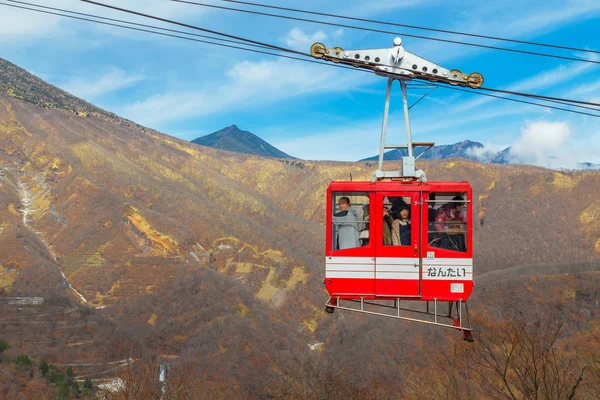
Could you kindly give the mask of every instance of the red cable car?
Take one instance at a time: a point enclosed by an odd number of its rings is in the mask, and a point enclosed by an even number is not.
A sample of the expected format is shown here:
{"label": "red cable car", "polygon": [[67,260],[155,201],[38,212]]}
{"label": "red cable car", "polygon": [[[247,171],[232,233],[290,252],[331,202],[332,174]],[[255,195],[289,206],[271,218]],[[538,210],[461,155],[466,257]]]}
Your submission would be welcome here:
{"label": "red cable car", "polygon": [[[325,310],[331,313],[336,309],[341,309],[419,322],[462,330],[465,340],[474,341],[466,302],[473,289],[472,188],[468,182],[428,182],[423,171],[415,169],[415,160],[435,144],[431,143],[412,143],[406,92],[406,81],[416,78],[474,87],[480,87],[484,78],[476,72],[467,76],[456,70],[450,71],[406,51],[402,48],[400,38],[395,38],[393,49],[380,49],[360,51],[345,51],[338,47],[329,49],[317,42],[310,49],[314,57],[369,69],[388,78],[378,166],[370,182],[331,182],[327,190],[326,266],[324,283],[330,297]],[[394,80],[399,80],[402,91],[407,135],[407,145],[386,145],[386,132],[391,88]],[[384,149],[406,149],[407,155],[402,157],[402,171],[383,171]],[[427,147],[418,157],[413,156],[413,147]],[[407,313],[428,314],[428,319],[417,318]],[[423,301],[421,309],[406,306]],[[442,318],[450,318],[447,324]]]}

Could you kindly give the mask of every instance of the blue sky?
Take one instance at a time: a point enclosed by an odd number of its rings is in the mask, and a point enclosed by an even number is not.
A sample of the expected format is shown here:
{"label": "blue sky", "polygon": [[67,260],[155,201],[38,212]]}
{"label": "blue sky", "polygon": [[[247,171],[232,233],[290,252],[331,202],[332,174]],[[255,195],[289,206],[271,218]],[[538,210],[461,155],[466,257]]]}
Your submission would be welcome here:
{"label": "blue sky", "polygon": [[[188,141],[232,124],[254,133],[289,154],[306,159],[355,160],[378,153],[386,79],[371,74],[345,70],[137,32],[0,6],[0,56],[77,96],[134,121]],[[438,88],[411,110],[413,140],[448,144],[467,139],[482,142],[490,151],[512,146],[520,161],[550,167],[572,167],[580,161],[600,162],[600,119]],[[458,3],[418,0],[396,1],[263,1],[272,4],[400,23],[600,50],[600,1],[509,0],[484,2],[469,0]],[[516,54],[403,37],[404,49],[451,69],[456,68],[468,73],[476,70],[485,76],[485,87],[498,88],[596,102],[600,102],[600,65]],[[390,48],[395,36],[212,9],[162,0],[121,0],[110,4],[307,52],[314,40],[346,49]],[[593,59],[600,59],[598,54],[554,50],[402,28],[375,25],[379,29]],[[30,0],[34,3],[177,29],[173,25],[143,19],[72,0]],[[400,91],[396,83],[391,108],[388,142],[401,142],[405,136]],[[409,101],[415,102],[425,90],[409,88]],[[308,18],[354,24],[358,23],[309,16]],[[217,0],[204,2],[245,8]]]}

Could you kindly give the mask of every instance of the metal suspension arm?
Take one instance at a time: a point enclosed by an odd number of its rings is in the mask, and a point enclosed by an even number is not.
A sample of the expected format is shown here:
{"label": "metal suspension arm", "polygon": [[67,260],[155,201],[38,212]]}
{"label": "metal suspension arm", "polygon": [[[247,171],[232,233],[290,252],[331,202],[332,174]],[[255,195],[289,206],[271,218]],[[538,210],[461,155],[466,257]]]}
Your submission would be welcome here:
{"label": "metal suspension arm", "polygon": [[453,85],[468,86],[472,88],[478,88],[482,86],[484,78],[478,71],[467,75],[456,69],[449,70],[405,50],[402,46],[401,38],[394,38],[394,47],[386,49],[344,50],[340,47],[328,48],[318,42],[311,45],[311,56],[337,63],[347,64],[359,68],[370,69],[379,75],[402,80],[421,79],[430,81],[447,83]]}

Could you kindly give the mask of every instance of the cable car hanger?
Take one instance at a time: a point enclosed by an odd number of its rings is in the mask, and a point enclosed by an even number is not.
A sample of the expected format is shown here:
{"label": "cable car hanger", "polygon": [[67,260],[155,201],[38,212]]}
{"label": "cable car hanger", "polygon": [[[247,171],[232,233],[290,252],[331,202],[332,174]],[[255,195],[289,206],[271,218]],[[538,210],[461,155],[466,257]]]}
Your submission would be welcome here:
{"label": "cable car hanger", "polygon": [[[472,327],[466,302],[472,290],[472,223],[466,224],[457,233],[446,229],[431,231],[430,215],[452,212],[451,203],[459,203],[469,208],[467,213],[472,214],[471,204],[472,190],[468,182],[428,182],[425,173],[415,168],[415,160],[434,146],[434,142],[412,142],[408,101],[406,91],[407,83],[414,79],[480,89],[483,83],[483,76],[477,72],[465,74],[456,69],[450,70],[407,51],[402,46],[402,39],[395,37],[392,48],[357,50],[345,50],[339,47],[329,48],[318,42],[311,46],[310,53],[315,58],[369,70],[388,79],[382,125],[378,167],[369,182],[331,182],[327,190],[328,202],[335,201],[336,196],[349,196],[353,193],[368,193],[371,203],[365,228],[368,240],[356,246],[354,231],[348,228],[354,221],[357,225],[362,222],[346,212],[350,206],[350,198],[344,197],[347,208],[334,215],[335,206],[327,213],[326,268],[324,283],[330,295],[325,307],[326,312],[331,313],[338,309],[461,330],[465,341],[473,342]],[[408,243],[391,243],[385,239],[385,223],[392,230],[381,211],[380,205],[391,196],[401,198],[409,212],[415,212],[408,224]],[[399,80],[402,93],[407,144],[385,144],[392,84],[394,80]],[[382,171],[385,149],[406,149],[408,154],[402,156],[401,171]],[[401,306],[403,301],[426,301],[426,310],[419,310]],[[440,201],[448,204],[432,211],[422,205]],[[401,312],[425,314],[429,319],[402,316]],[[451,199],[437,200],[431,195],[455,196]],[[341,301],[360,304],[360,308],[342,305]],[[425,151],[415,156],[414,147],[425,147]],[[435,224],[442,225],[447,220],[435,218]],[[447,314],[439,304],[448,302]],[[442,322],[439,318],[450,318],[451,323]],[[335,228],[334,217],[338,219],[339,230]],[[344,228],[344,246],[340,239]],[[366,310],[373,307],[385,312]],[[393,300],[393,305],[381,303]],[[453,214],[453,219],[464,220]],[[456,196],[459,192],[467,197]],[[405,196],[411,199],[405,203]]]}
{"label": "cable car hanger", "polygon": [[[346,64],[357,68],[370,69],[376,74],[388,78],[381,136],[378,168],[373,174],[371,182],[387,178],[408,178],[417,179],[423,182],[427,181],[425,173],[421,170],[415,170],[415,160],[420,157],[428,150],[434,146],[433,142],[412,142],[409,114],[409,109],[406,91],[406,82],[415,79],[446,83],[455,86],[479,88],[483,85],[484,77],[478,72],[464,74],[458,69],[449,70],[441,66],[416,55],[404,49],[401,38],[395,37],[392,48],[357,50],[345,50],[340,47],[327,48],[324,44],[317,42],[311,46],[310,52],[313,57],[336,63]],[[407,144],[395,145],[386,145],[386,133],[392,84],[394,80],[398,80],[401,87],[404,111],[407,140]],[[407,149],[408,155],[402,157],[402,171],[382,171],[385,149]],[[413,151],[415,147],[427,147],[419,156],[415,157]]]}

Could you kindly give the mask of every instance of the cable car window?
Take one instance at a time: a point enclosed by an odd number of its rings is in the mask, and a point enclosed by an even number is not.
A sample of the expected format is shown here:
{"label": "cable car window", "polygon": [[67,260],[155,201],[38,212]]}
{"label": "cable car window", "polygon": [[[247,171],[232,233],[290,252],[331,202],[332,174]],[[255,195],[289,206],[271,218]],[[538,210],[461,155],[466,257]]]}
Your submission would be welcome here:
{"label": "cable car window", "polygon": [[369,230],[369,197],[367,193],[361,192],[351,192],[341,193],[332,193],[332,250],[340,250],[358,247],[368,245],[370,239]]}
{"label": "cable car window", "polygon": [[430,193],[427,201],[428,205],[428,239],[430,247],[434,247],[463,252],[467,252],[467,247],[466,236],[468,220],[466,204],[469,201],[465,193]]}
{"label": "cable car window", "polygon": [[411,220],[410,197],[393,196],[386,196],[383,201],[383,221],[382,225],[383,233],[383,244],[386,246],[411,246]]}

